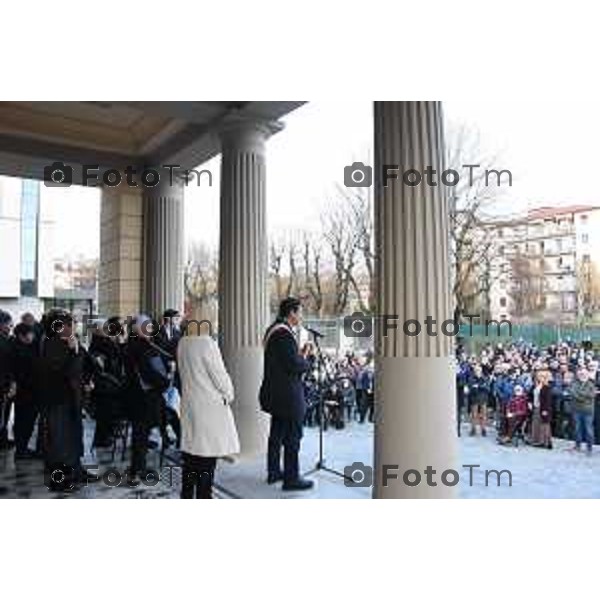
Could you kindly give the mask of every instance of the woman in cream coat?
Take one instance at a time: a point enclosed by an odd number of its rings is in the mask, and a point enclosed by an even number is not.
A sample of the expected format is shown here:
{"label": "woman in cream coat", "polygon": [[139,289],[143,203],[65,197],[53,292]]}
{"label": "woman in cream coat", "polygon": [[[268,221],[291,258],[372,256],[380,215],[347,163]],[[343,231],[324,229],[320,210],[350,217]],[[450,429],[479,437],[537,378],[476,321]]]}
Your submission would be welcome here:
{"label": "woman in cream coat", "polygon": [[202,498],[207,499],[212,497],[212,487],[217,458],[239,453],[239,440],[230,404],[234,401],[234,389],[216,342],[208,335],[191,336],[187,335],[180,340],[178,347],[178,366],[182,386],[181,409],[181,421],[183,465],[181,498]]}

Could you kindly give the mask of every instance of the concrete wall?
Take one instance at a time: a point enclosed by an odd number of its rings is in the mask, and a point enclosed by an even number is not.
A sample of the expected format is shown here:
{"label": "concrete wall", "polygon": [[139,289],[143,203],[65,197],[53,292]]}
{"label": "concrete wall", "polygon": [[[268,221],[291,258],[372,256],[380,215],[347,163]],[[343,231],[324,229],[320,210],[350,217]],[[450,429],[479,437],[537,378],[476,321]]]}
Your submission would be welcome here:
{"label": "concrete wall", "polygon": [[133,316],[140,310],[141,301],[143,224],[143,214],[142,193],[132,188],[108,188],[103,190],[101,209],[100,258],[99,283],[99,313],[107,317],[117,315],[122,317]]}

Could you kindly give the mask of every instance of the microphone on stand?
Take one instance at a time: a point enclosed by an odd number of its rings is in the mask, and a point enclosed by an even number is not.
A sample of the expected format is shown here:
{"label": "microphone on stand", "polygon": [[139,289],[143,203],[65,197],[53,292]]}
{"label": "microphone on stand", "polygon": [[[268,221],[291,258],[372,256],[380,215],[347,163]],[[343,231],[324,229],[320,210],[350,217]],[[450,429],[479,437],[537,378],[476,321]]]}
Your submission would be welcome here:
{"label": "microphone on stand", "polygon": [[312,328],[308,327],[304,327],[304,329],[310,333],[314,338],[323,338],[326,336],[325,335],[318,331]]}

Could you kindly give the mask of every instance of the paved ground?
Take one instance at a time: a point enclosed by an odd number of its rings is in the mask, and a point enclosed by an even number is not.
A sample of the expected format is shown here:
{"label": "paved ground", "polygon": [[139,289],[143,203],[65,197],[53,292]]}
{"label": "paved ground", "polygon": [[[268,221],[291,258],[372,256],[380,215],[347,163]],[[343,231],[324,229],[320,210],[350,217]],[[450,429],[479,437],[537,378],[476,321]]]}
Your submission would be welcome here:
{"label": "paved ground", "polygon": [[[460,440],[460,464],[481,464],[475,472],[474,483],[470,486],[468,468],[458,468],[462,480],[458,487],[461,498],[600,498],[600,447],[595,447],[592,456],[569,451],[570,443],[558,441],[552,451],[522,446],[517,448],[497,446],[492,436],[485,438],[472,438],[463,436]],[[180,471],[176,465],[177,455],[170,453],[161,470],[157,452],[149,453],[149,466],[160,472],[161,480],[156,484],[132,489],[122,485],[115,488],[105,484],[91,484],[75,494],[50,494],[45,487],[41,461],[14,461],[12,451],[0,451],[0,498],[177,498],[179,493]],[[371,488],[352,488],[345,486],[341,477],[322,471],[311,476],[316,480],[315,489],[308,494],[283,493],[278,486],[267,486],[264,480],[263,459],[253,461],[242,461],[232,464],[222,462],[219,467],[217,495],[222,497],[267,498],[346,498],[365,499],[370,497]],[[369,466],[372,460],[372,425],[353,424],[342,431],[329,430],[325,435],[325,454],[328,467],[342,472],[345,466],[359,461]],[[313,468],[318,458],[318,437],[316,429],[307,429],[303,444],[302,467],[305,472]],[[99,464],[98,473],[103,474],[112,467],[123,470],[125,466],[118,455],[113,462],[110,451],[103,451],[94,456],[86,455],[86,464]],[[509,470],[512,474],[512,486],[508,486],[508,480],[505,476],[499,488],[494,477],[485,485],[484,469]],[[86,439],[88,447],[92,427],[88,423]]]}
{"label": "paved ground", "polygon": [[[473,438],[463,435],[459,441],[461,465],[482,465],[473,471],[473,485],[469,485],[470,470],[465,467],[457,469],[461,478],[458,488],[460,498],[600,498],[600,446],[595,447],[592,456],[571,452],[572,443],[555,439],[555,448],[551,450],[540,449],[522,445],[517,448],[496,445],[494,436]],[[370,498],[371,488],[351,488],[344,486],[342,478],[322,472],[314,476],[317,484],[314,492],[307,494],[285,494],[275,487],[257,481],[257,473],[264,477],[261,462],[252,464],[226,465],[220,469],[219,481],[223,487],[242,497],[265,497],[272,498],[299,497],[328,498]],[[343,473],[344,466],[357,462],[372,465],[372,425],[353,424],[350,428],[340,431],[330,431],[325,434],[325,454],[328,466]],[[313,467],[318,457],[318,437],[315,430],[307,430],[303,444],[303,469],[307,470]],[[499,488],[495,474],[490,476],[486,487],[485,469],[492,470],[509,470],[512,475],[512,486],[508,486],[508,475],[503,476]]]}

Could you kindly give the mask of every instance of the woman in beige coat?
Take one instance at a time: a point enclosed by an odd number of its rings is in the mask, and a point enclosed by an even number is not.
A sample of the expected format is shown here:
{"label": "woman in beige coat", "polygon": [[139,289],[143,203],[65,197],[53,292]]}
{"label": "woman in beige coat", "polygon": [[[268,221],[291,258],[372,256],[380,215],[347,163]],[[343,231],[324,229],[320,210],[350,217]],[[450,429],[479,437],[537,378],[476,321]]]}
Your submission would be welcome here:
{"label": "woman in beige coat", "polygon": [[216,342],[208,334],[198,336],[184,336],[180,341],[178,347],[178,366],[182,386],[181,409],[181,424],[183,465],[181,498],[211,498],[213,481],[217,458],[239,453],[239,441],[232,411],[230,406],[234,399],[234,389]]}

